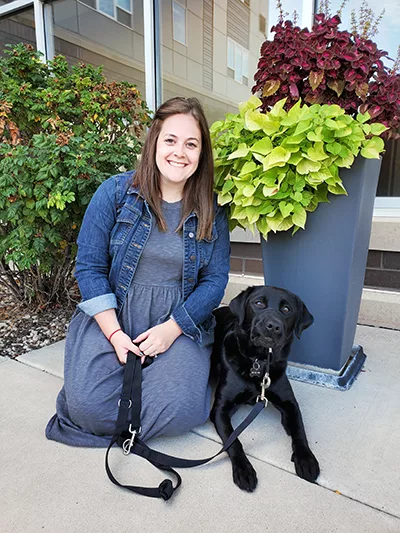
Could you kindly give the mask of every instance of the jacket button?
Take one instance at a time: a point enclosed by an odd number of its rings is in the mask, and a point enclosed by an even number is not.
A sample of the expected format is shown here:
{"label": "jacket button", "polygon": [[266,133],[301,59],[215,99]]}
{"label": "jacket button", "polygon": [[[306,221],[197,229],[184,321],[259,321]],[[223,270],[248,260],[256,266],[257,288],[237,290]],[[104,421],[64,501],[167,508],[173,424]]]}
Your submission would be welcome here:
{"label": "jacket button", "polygon": [[188,236],[190,237],[188,238],[192,238],[191,239],[195,237],[193,236],[195,236],[193,232],[189,232]]}
{"label": "jacket button", "polygon": [[192,278],[188,278],[188,282],[193,283],[194,281],[194,279]]}
{"label": "jacket button", "polygon": [[188,258],[192,261],[195,261],[196,257],[195,255],[192,255]]}

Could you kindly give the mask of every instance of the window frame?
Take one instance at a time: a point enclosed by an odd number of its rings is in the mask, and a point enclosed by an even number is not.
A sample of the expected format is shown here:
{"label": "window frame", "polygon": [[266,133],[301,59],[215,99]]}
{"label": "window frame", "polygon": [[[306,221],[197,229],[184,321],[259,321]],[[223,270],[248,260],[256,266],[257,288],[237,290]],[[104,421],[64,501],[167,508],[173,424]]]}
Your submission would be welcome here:
{"label": "window frame", "polygon": [[[227,36],[227,77],[240,84],[245,86],[249,86],[248,68],[249,50],[245,48],[231,38]],[[240,68],[241,80],[238,79],[237,74],[236,61],[237,56],[240,55]],[[230,59],[230,49],[233,45],[233,67],[231,66]],[[233,71],[233,77],[231,76],[229,71]],[[244,63],[246,65],[246,69],[243,68]],[[245,78],[246,84],[244,81]]]}

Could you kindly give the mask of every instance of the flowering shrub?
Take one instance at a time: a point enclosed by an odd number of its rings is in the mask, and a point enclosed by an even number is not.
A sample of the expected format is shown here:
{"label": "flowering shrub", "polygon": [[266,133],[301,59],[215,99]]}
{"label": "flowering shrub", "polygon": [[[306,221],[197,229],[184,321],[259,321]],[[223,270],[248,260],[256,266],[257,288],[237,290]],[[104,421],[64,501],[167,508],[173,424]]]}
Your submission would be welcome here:
{"label": "flowering shrub", "polygon": [[292,22],[282,20],[271,29],[275,34],[274,39],[263,43],[257,71],[254,77],[255,83],[252,89],[253,94],[257,93],[262,101],[262,111],[267,111],[277,102],[286,97],[286,109],[289,109],[300,99],[309,104],[337,104],[352,116],[368,111],[372,122],[382,123],[389,128],[383,136],[387,138],[399,137],[397,130],[400,125],[400,74],[385,67],[381,58],[387,56],[387,52],[380,50],[372,40],[337,29],[341,21],[339,16],[327,17],[322,13],[315,16],[315,22],[311,31],[294,26]]}
{"label": "flowering shrub", "polygon": [[62,300],[68,294],[76,251],[75,243],[85,210],[94,192],[103,180],[119,171],[120,167],[132,168],[142,145],[140,139],[149,120],[148,111],[135,86],[127,83],[107,82],[99,68],[81,64],[70,68],[64,57],[58,56],[46,64],[41,61],[40,54],[29,45],[20,44],[6,51],[6,57],[0,60],[1,75],[0,80],[0,283],[7,286],[16,299],[26,304],[42,306]]}

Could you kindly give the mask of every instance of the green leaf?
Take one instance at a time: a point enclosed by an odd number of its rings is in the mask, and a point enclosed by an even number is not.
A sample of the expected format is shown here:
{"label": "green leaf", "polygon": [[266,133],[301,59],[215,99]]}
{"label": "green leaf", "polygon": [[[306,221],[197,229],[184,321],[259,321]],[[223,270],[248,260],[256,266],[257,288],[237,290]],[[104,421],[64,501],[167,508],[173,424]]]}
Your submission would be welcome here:
{"label": "green leaf", "polygon": [[251,173],[258,169],[258,165],[253,161],[247,161],[249,162],[245,162],[243,166],[239,175],[239,176],[243,176]]}
{"label": "green leaf", "polygon": [[258,211],[257,207],[246,207],[245,210],[247,218],[250,225],[255,223],[259,218],[260,217],[259,210]]}
{"label": "green leaf", "polygon": [[273,147],[271,140],[269,137],[263,137],[262,139],[258,140],[255,144],[250,147],[250,150],[259,154],[266,155],[272,151]]}
{"label": "green leaf", "polygon": [[371,132],[371,125],[366,123],[362,125],[362,127],[364,134],[369,135]]}
{"label": "green leaf", "polygon": [[310,120],[304,120],[299,122],[294,133],[294,136],[300,135],[302,133],[306,131],[310,128],[312,123],[311,122]]}
{"label": "green leaf", "polygon": [[291,126],[298,123],[299,119],[302,114],[301,105],[301,100],[299,99],[296,103],[288,112],[286,116],[282,118],[281,123],[281,125],[286,126]]}
{"label": "green leaf", "polygon": [[293,217],[289,216],[288,217],[283,219],[281,223],[280,223],[278,227],[278,231],[286,231],[292,227],[293,227],[293,223],[292,218]]}
{"label": "green leaf", "polygon": [[328,189],[332,194],[339,195],[347,195],[347,192],[343,185],[340,183],[335,184],[337,185],[331,186],[333,185],[328,185]]}
{"label": "green leaf", "polygon": [[275,194],[279,191],[279,188],[275,186],[271,187],[264,186],[263,189],[263,194],[265,197],[269,197],[274,195]]}
{"label": "green leaf", "polygon": [[283,110],[283,108],[287,100],[287,98],[285,98],[283,99],[278,101],[273,107],[270,111],[270,114],[273,116],[278,117],[286,114]]}
{"label": "green leaf", "polygon": [[354,162],[354,155],[351,153],[349,153],[346,158],[338,157],[335,162],[338,167],[351,168]]}
{"label": "green leaf", "polygon": [[371,125],[371,133],[374,135],[380,135],[389,128],[380,123],[374,123],[372,124]]}
{"label": "green leaf", "polygon": [[369,113],[367,112],[363,114],[359,113],[358,112],[356,119],[360,124],[367,122],[371,117]]}
{"label": "green leaf", "polygon": [[232,195],[229,193],[224,194],[220,193],[218,196],[217,200],[218,204],[222,206],[227,204],[231,202],[232,200]]}
{"label": "green leaf", "polygon": [[338,138],[346,137],[352,134],[352,130],[353,131],[351,127],[346,127],[340,130],[336,131],[335,132],[335,137]]}
{"label": "green leaf", "polygon": [[250,110],[254,110],[258,108],[262,105],[262,101],[257,97],[253,94],[248,100],[239,104],[239,111],[241,116],[244,117],[247,111]]}
{"label": "green leaf", "polygon": [[324,160],[328,158],[328,155],[324,152],[323,148],[323,144],[322,142],[320,143],[316,143],[315,142],[314,147],[310,147],[307,152],[308,157],[313,161],[320,161]]}
{"label": "green leaf", "polygon": [[220,131],[223,127],[225,123],[224,121],[217,121],[213,123],[210,128],[210,133],[213,134],[214,134]]}
{"label": "green leaf", "polygon": [[278,147],[274,148],[271,153],[266,156],[263,161],[263,167],[264,171],[265,171],[275,166],[284,166],[291,156],[291,153],[286,150],[282,147]]}
{"label": "green leaf", "polygon": [[295,224],[303,229],[305,228],[305,226],[307,215],[305,210],[300,204],[296,204],[292,218],[293,223]]}
{"label": "green leaf", "polygon": [[305,185],[305,179],[304,179],[300,177],[296,176],[293,188],[296,191],[300,192],[304,189]]}
{"label": "green leaf", "polygon": [[296,166],[302,159],[303,158],[300,152],[296,152],[298,153],[292,153],[290,158],[288,161],[289,164],[292,164]]}
{"label": "green leaf", "polygon": [[340,143],[336,142],[332,143],[328,143],[325,147],[327,152],[329,152],[335,155],[339,155],[342,149],[342,145]]}
{"label": "green leaf", "polygon": [[318,128],[319,131],[320,129],[319,133],[312,131],[308,132],[307,135],[308,140],[312,141],[313,142],[321,142],[322,140],[321,134],[322,132],[322,128]]}
{"label": "green leaf", "polygon": [[282,143],[283,146],[287,144],[292,144],[296,145],[300,144],[304,141],[305,137],[305,135],[304,134],[300,134],[298,135],[292,135],[285,138]]}
{"label": "green leaf", "polygon": [[248,152],[249,154],[249,149],[247,145],[245,143],[241,143],[240,145],[239,143],[238,149],[229,155],[227,159],[230,160],[247,156]]}
{"label": "green leaf", "polygon": [[222,188],[222,194],[224,194],[230,191],[234,186],[235,185],[233,180],[231,179],[227,179],[224,183],[224,184]]}
{"label": "green leaf", "polygon": [[303,199],[303,194],[300,192],[296,191],[293,196],[293,199],[297,201],[297,202],[301,202]]}
{"label": "green leaf", "polygon": [[243,190],[243,194],[245,197],[249,197],[253,196],[254,193],[256,189],[254,186],[250,185],[247,185]]}
{"label": "green leaf", "polygon": [[286,201],[281,201],[279,204],[279,209],[283,217],[284,218],[288,217],[291,213],[293,209],[293,204],[285,202]]}
{"label": "green leaf", "polygon": [[378,137],[374,137],[364,142],[361,151],[361,155],[366,158],[379,158],[379,154],[384,150],[384,142],[382,138]]}
{"label": "green leaf", "polygon": [[297,172],[300,174],[304,175],[309,173],[310,172],[317,172],[321,167],[321,163],[320,163],[316,161],[315,162],[308,159],[302,159],[296,167]]}
{"label": "green leaf", "polygon": [[329,118],[325,120],[325,125],[331,130],[338,130],[341,128],[340,124],[336,121]]}
{"label": "green leaf", "polygon": [[272,217],[268,217],[268,224],[272,231],[275,233],[278,231],[279,226],[282,222],[283,218],[281,214],[279,213]]}
{"label": "green leaf", "polygon": [[256,226],[258,230],[266,240],[267,236],[267,235],[270,230],[267,220],[265,217],[260,217],[262,218],[259,218],[256,224]]}

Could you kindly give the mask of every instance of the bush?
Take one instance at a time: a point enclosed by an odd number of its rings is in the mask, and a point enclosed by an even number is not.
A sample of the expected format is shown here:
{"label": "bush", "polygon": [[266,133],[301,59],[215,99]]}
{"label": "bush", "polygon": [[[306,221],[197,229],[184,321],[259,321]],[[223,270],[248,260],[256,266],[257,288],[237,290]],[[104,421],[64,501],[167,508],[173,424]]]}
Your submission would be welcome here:
{"label": "bush", "polygon": [[149,112],[136,87],[126,82],[107,82],[100,68],[82,64],[70,67],[62,55],[45,64],[30,45],[19,44],[8,49],[5,58],[0,60],[1,75],[0,80],[0,284],[7,286],[17,300],[25,304],[40,307],[65,300],[71,287],[76,248],[75,243],[85,210],[94,192],[107,177],[118,172],[123,167],[132,168],[142,147],[141,137],[149,121]]}

